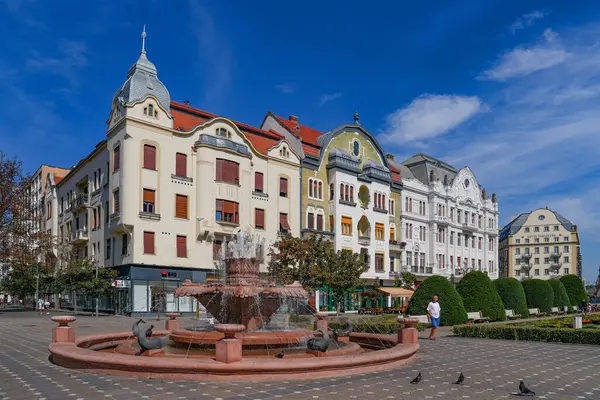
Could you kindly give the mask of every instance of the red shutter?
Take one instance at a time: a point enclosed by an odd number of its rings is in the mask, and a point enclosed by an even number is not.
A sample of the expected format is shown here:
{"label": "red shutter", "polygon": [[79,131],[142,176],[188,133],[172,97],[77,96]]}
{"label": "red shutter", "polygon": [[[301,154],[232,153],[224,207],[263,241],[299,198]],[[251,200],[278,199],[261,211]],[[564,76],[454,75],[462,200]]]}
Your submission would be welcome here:
{"label": "red shutter", "polygon": [[223,179],[223,161],[225,161],[221,159],[217,159],[216,162],[216,173],[215,180],[220,181],[224,180]]}
{"label": "red shutter", "polygon": [[154,146],[148,145],[144,145],[144,168],[149,169],[156,169],[156,149]]}
{"label": "red shutter", "polygon": [[318,214],[317,217],[317,230],[323,230],[323,216],[322,214]]}
{"label": "red shutter", "polygon": [[186,236],[177,236],[176,240],[177,250],[177,257],[187,257],[187,240]]}
{"label": "red shutter", "polygon": [[280,194],[287,196],[288,192],[288,182],[286,178],[280,178]]}
{"label": "red shutter", "polygon": [[264,221],[264,210],[262,209],[255,209],[255,227],[257,228],[264,229],[265,226]]}
{"label": "red shutter", "polygon": [[308,213],[308,226],[307,224],[308,229],[314,229],[314,214],[312,213]]}
{"label": "red shutter", "polygon": [[354,195],[353,186],[351,186],[350,189],[350,201],[354,202]]}
{"label": "red shutter", "polygon": [[339,190],[340,195],[338,196],[340,196],[340,200],[344,200],[344,185],[342,184],[340,184],[340,192]]}
{"label": "red shutter", "polygon": [[287,215],[282,213],[280,215],[280,224],[283,229],[288,231],[291,229],[288,222]]}
{"label": "red shutter", "polygon": [[114,149],[113,160],[113,171],[115,171],[119,170],[120,166],[120,146],[119,146]]}
{"label": "red shutter", "polygon": [[263,186],[263,174],[259,172],[256,172],[255,175],[255,191],[259,192],[263,192],[264,191]]}
{"label": "red shutter", "polygon": [[178,176],[183,176],[183,177],[187,176],[187,157],[185,154],[181,153],[176,153],[176,167],[175,174]]}
{"label": "red shutter", "polygon": [[154,204],[155,202],[155,190],[145,189],[143,191],[143,201],[145,202]]}
{"label": "red shutter", "polygon": [[155,254],[155,249],[154,232],[144,232],[144,253],[147,254]]}
{"label": "red shutter", "polygon": [[176,216],[174,217],[187,219],[188,217],[188,197],[184,195],[182,195],[176,194],[175,215]]}
{"label": "red shutter", "polygon": [[239,164],[237,163],[232,162],[233,176],[234,178],[233,183],[239,184],[240,183],[239,174]]}

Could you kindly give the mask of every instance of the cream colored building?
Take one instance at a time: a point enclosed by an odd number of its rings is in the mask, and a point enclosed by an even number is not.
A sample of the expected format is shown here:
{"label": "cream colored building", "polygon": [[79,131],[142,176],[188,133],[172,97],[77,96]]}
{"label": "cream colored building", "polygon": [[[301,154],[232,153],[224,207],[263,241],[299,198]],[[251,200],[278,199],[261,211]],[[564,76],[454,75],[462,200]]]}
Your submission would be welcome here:
{"label": "cream colored building", "polygon": [[[49,219],[62,243],[74,245],[80,258],[93,258],[102,267],[115,267],[118,272],[117,312],[147,312],[156,310],[193,311],[193,304],[189,298],[174,299],[173,290],[187,279],[202,283],[215,277],[216,255],[224,239],[242,230],[262,235],[266,241],[263,255],[283,231],[300,236],[300,158],[281,135],[253,127],[173,101],[165,85],[158,79],[157,70],[142,50],[139,59],[129,70],[126,80],[114,95],[108,120],[106,138],[56,185],[57,214]],[[155,295],[162,291],[166,292],[166,301]],[[266,272],[266,263],[260,268]]]}
{"label": "cream colored building", "polygon": [[527,213],[521,214],[504,227],[500,232],[499,257],[500,277],[514,277],[518,279],[532,278],[547,279],[568,274],[577,274],[581,277],[580,254],[580,241],[577,226],[556,212],[546,208],[540,208]]}

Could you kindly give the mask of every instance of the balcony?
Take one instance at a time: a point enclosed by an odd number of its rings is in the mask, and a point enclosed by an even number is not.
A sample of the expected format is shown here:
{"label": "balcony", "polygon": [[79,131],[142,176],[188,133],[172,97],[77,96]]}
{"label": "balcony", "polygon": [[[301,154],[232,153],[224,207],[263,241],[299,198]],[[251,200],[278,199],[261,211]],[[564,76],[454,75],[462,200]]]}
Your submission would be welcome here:
{"label": "balcony", "polygon": [[344,200],[340,199],[339,202],[339,204],[348,206],[352,207],[356,207],[357,203],[353,201]]}
{"label": "balcony", "polygon": [[78,196],[75,200],[73,207],[74,210],[77,210],[81,208],[86,208],[89,204],[89,196],[87,193],[83,193]]}
{"label": "balcony", "polygon": [[561,266],[561,264],[556,262],[550,264],[550,270],[551,268],[554,272],[558,272],[560,270]]}
{"label": "balcony", "polygon": [[159,221],[161,217],[160,218],[160,214],[148,212],[143,212],[142,210],[139,214],[139,216],[141,219],[145,219],[150,220]]}
{"label": "balcony", "polygon": [[370,236],[359,236],[358,239],[358,244],[362,246],[370,246],[371,242],[371,240]]}
{"label": "balcony", "polygon": [[445,216],[435,215],[434,217],[434,221],[439,225],[449,225],[450,223],[450,221],[449,217]]}
{"label": "balcony", "polygon": [[416,266],[411,266],[411,272],[415,274],[431,274],[433,273],[433,269],[432,267]]}
{"label": "balcony", "polygon": [[464,232],[473,233],[478,231],[479,229],[476,225],[470,224],[466,222],[463,222],[462,225],[462,229]]}
{"label": "balcony", "polygon": [[389,243],[389,250],[392,251],[400,252],[404,250],[404,246],[401,244],[404,243],[405,246],[405,242],[400,242],[394,240],[390,240]]}
{"label": "balcony", "polygon": [[386,214],[388,214],[388,211],[384,209],[380,208],[373,207],[373,211],[376,212]]}
{"label": "balcony", "polygon": [[86,228],[82,228],[71,234],[71,243],[75,245],[86,243],[89,239],[88,229]]}
{"label": "balcony", "polygon": [[559,260],[561,258],[562,254],[562,252],[554,252],[550,254],[550,256],[552,259]]}

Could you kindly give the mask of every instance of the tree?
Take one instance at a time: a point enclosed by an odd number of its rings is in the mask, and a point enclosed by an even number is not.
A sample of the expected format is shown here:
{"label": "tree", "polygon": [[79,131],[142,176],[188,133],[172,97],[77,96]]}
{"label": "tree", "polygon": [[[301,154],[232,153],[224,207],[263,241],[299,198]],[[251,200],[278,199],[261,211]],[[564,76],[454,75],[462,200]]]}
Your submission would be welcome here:
{"label": "tree", "polygon": [[558,279],[549,279],[548,282],[552,288],[554,295],[554,299],[553,306],[558,308],[562,311],[566,305],[568,308],[568,312],[572,312],[572,307],[571,307],[569,298],[563,283]]}
{"label": "tree", "polygon": [[544,313],[550,313],[554,303],[554,293],[551,286],[547,281],[538,279],[528,279],[521,282],[525,293],[528,308],[537,308]]}
{"label": "tree", "polygon": [[439,276],[431,276],[424,280],[417,288],[411,298],[406,313],[409,315],[422,315],[427,314],[427,307],[433,296],[438,296],[441,310],[441,325],[447,326],[461,324],[467,322],[467,315],[461,298],[455,288],[446,278]]}
{"label": "tree", "polygon": [[415,286],[417,279],[416,275],[413,274],[409,272],[402,272],[400,278],[401,279],[395,279],[394,283],[394,287],[401,287],[401,288],[413,290]]}
{"label": "tree", "polygon": [[587,294],[584,287],[582,280],[576,275],[572,274],[568,274],[563,276],[559,278],[563,284],[572,306],[581,306],[582,301],[587,300]]}
{"label": "tree", "polygon": [[524,290],[522,285],[517,279],[505,277],[497,279],[493,282],[497,292],[504,305],[504,309],[514,310],[514,312],[522,317],[527,317],[529,314]]}
{"label": "tree", "polygon": [[471,271],[464,276],[459,282],[456,288],[463,301],[466,312],[476,312],[481,311],[483,315],[493,321],[502,321],[506,319],[503,302],[495,289],[494,285],[486,274],[480,271]]}

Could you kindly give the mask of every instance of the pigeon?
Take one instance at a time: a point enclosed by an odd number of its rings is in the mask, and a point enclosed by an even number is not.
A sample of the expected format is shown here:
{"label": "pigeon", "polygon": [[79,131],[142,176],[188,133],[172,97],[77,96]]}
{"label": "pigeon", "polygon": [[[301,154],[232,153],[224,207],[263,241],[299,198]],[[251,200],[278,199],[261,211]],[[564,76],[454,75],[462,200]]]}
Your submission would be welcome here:
{"label": "pigeon", "polygon": [[419,374],[409,383],[414,384],[418,384],[422,379],[422,375],[420,371]]}
{"label": "pigeon", "polygon": [[456,382],[454,383],[457,384],[461,384],[463,383],[465,378],[462,372],[461,372]]}
{"label": "pigeon", "polygon": [[280,352],[274,356],[277,356],[275,357],[282,359],[284,356],[284,350],[282,348],[281,352]]}
{"label": "pigeon", "polygon": [[536,393],[530,390],[530,389],[526,387],[523,381],[524,380],[521,380],[519,386],[519,394],[522,395],[534,396],[535,394]]}

